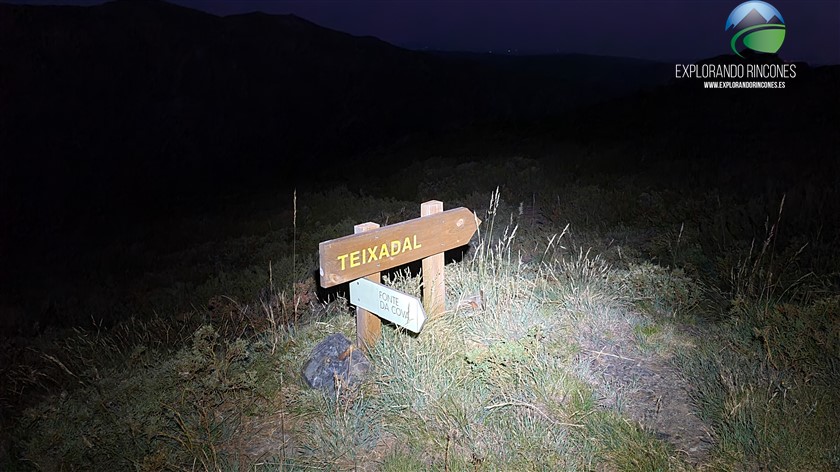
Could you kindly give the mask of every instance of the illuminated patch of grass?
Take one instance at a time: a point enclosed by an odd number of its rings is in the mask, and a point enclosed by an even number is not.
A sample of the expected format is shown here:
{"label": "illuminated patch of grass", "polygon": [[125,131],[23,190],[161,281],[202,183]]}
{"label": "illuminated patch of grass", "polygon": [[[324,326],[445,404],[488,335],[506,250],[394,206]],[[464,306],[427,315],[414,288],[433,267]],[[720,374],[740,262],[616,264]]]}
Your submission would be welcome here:
{"label": "illuminated patch of grass", "polygon": [[[838,341],[836,275],[813,276],[789,258],[818,257],[800,249],[805,242],[774,250],[772,242],[753,245],[732,237],[748,232],[744,215],[762,208],[752,203],[740,211],[722,212],[716,193],[690,196],[638,187],[631,179],[555,186],[529,158],[494,163],[463,192],[448,168],[417,174],[407,202],[362,195],[342,188],[319,194],[298,196],[301,214],[296,231],[251,220],[247,234],[230,232],[224,241],[178,247],[165,257],[173,266],[151,273],[165,288],[151,293],[144,283],[137,294],[173,317],[138,318],[106,328],[57,335],[3,357],[0,368],[11,381],[1,387],[3,407],[22,405],[29,392],[39,392],[16,422],[8,468],[178,470],[288,470],[293,469],[376,470],[681,470],[683,454],[626,416],[626,389],[608,384],[596,387],[587,355],[630,344],[646,356],[674,357],[695,389],[694,398],[716,441],[710,466],[724,471],[758,467],[792,470],[828,469],[840,467],[840,451],[830,438],[838,437]],[[415,335],[385,324],[381,340],[370,354],[375,369],[365,384],[329,397],[304,385],[299,372],[313,346],[335,331],[353,338],[354,322],[343,299],[318,300],[311,292],[317,242],[351,233],[353,224],[369,221],[392,223],[418,216],[419,196],[443,199],[448,208],[464,204],[485,221],[462,262],[446,265],[448,310]],[[419,297],[422,280],[402,272],[384,282]],[[229,317],[216,319],[206,304],[223,298]],[[823,240],[816,265],[836,267]],[[487,185],[504,182],[487,205]],[[185,231],[212,227],[194,221]],[[480,166],[467,163],[462,170],[473,173]]]}
{"label": "illuminated patch of grass", "polygon": [[742,303],[732,309],[727,320],[715,328],[700,352],[682,359],[689,375],[696,380],[696,394],[702,413],[715,428],[720,468],[734,468],[752,466],[785,470],[827,470],[837,466],[838,450],[835,439],[840,433],[840,401],[835,393],[840,376],[840,321],[837,316],[840,311],[840,297],[817,300],[809,306],[782,304],[769,307],[762,303]]}

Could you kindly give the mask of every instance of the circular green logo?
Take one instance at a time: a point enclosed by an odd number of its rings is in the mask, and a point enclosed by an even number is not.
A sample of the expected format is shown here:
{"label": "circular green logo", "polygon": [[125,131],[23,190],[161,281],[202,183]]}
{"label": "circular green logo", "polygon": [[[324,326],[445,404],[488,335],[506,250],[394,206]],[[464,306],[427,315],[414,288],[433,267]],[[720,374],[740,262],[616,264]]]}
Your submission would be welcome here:
{"label": "circular green logo", "polygon": [[747,49],[761,53],[776,53],[784,42],[786,31],[784,20],[778,10],[768,3],[761,1],[747,1],[737,6],[730,14],[726,22],[725,30],[732,35],[730,43],[731,48],[739,57],[743,57],[740,51]]}

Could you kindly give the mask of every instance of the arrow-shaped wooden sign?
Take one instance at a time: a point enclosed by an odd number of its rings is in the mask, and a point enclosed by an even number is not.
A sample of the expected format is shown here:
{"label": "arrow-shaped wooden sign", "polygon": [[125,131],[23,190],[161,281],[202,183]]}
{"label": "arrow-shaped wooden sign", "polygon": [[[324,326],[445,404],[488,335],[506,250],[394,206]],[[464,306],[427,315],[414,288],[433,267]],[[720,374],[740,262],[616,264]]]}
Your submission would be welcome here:
{"label": "arrow-shaped wooden sign", "polygon": [[421,301],[417,298],[377,283],[362,278],[353,281],[349,284],[350,298],[351,303],[413,332],[419,333],[426,320],[426,314],[423,308]]}
{"label": "arrow-shaped wooden sign", "polygon": [[325,288],[353,280],[468,244],[480,221],[470,210],[462,207],[376,229],[323,242],[319,244],[320,267],[320,285]]}

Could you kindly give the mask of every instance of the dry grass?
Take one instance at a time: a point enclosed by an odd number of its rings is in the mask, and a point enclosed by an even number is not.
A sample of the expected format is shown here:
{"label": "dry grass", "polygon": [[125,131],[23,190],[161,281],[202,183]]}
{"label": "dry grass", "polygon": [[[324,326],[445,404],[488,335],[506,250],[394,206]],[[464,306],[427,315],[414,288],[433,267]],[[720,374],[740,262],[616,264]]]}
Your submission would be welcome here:
{"label": "dry grass", "polygon": [[[267,243],[257,251],[264,256],[282,247],[288,257],[265,257],[264,269],[218,273],[194,290],[199,307],[172,318],[156,316],[63,333],[4,349],[2,400],[5,413],[19,407],[23,412],[5,420],[7,448],[0,467],[40,470],[107,469],[164,470],[676,470],[691,468],[677,448],[625,414],[632,387],[597,382],[589,360],[594,355],[628,357],[614,347],[631,346],[635,355],[667,360],[690,380],[697,409],[714,433],[715,445],[708,467],[721,470],[770,468],[799,470],[839,467],[840,451],[829,438],[840,436],[837,400],[840,311],[831,276],[816,275],[798,265],[811,246],[779,242],[782,209],[759,246],[722,243],[688,218],[716,221],[720,212],[707,207],[708,194],[674,204],[660,194],[623,186],[570,185],[557,192],[533,170],[536,162],[518,158],[516,173],[504,165],[490,173],[528,180],[530,195],[517,194],[508,186],[493,191],[489,202],[478,188],[461,195],[442,183],[420,183],[418,191],[448,192],[452,206],[464,204],[477,211],[484,222],[463,261],[446,266],[448,311],[427,323],[418,336],[386,324],[381,340],[370,354],[375,370],[363,385],[328,396],[305,387],[299,372],[314,344],[335,331],[353,337],[354,322],[342,297],[319,299],[307,274],[314,264],[313,247],[319,241],[346,234],[355,222],[373,220],[392,223],[413,216],[404,202],[356,196],[343,188],[319,195],[297,195],[290,244]],[[405,271],[385,281],[408,294],[420,295],[422,280]],[[253,239],[237,251],[252,250]]]}

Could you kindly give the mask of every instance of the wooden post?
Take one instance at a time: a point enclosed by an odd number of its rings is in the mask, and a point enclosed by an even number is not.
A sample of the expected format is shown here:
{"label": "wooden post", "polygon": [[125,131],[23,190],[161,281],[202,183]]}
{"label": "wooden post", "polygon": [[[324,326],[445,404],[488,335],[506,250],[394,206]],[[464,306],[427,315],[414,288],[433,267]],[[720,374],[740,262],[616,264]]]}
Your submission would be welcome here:
{"label": "wooden post", "polygon": [[[381,336],[381,319],[368,311],[357,307],[356,310],[356,325],[357,323],[356,345],[367,352],[370,348],[374,346]],[[368,222],[354,226],[354,234],[362,233],[376,229],[381,226],[376,223]],[[373,282],[380,283],[381,279],[379,271],[364,278]]]}
{"label": "wooden post", "polygon": [[[423,303],[429,319],[434,318],[445,310],[444,253],[441,252],[422,259],[423,295]],[[421,217],[424,217],[443,212],[443,203],[440,201],[432,200],[421,204]]]}

